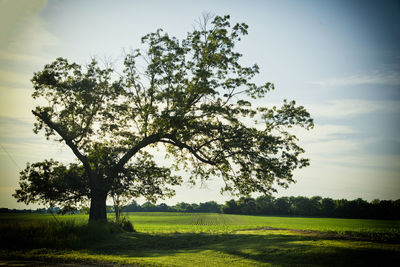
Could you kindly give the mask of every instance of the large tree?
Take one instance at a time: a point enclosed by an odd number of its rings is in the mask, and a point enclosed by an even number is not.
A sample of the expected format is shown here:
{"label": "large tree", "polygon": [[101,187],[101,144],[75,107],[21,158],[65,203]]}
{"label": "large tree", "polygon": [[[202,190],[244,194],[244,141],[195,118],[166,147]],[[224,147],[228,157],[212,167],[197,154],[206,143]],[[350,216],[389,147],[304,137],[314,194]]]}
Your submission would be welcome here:
{"label": "large tree", "polygon": [[[174,158],[173,168],[187,170],[189,181],[206,180],[212,176],[220,176],[226,184],[221,190],[246,195],[255,192],[269,193],[275,190],[276,185],[286,187],[293,181],[293,170],[309,165],[309,160],[300,157],[304,150],[297,145],[298,139],[288,131],[293,125],[309,129],[314,125],[309,113],[301,106],[296,106],[294,101],[284,101],[281,107],[252,107],[251,99],[261,98],[275,87],[270,82],[260,85],[253,84],[252,79],[259,71],[258,65],[244,67],[240,63],[241,54],[235,51],[235,46],[247,32],[248,26],[243,23],[231,26],[228,16],[204,17],[197,27],[181,41],[160,30],[142,37],[143,49],[124,55],[123,72],[107,67],[102,67],[94,60],[84,68],[63,58],[59,58],[34,75],[32,80],[34,88],[33,98],[41,100],[39,105],[32,111],[36,119],[34,131],[44,130],[45,136],[66,144],[73,152],[81,164],[82,182],[87,185],[87,195],[90,200],[90,221],[106,219],[106,198],[114,187],[125,189],[124,181],[134,174],[136,182],[143,178],[152,187],[152,177],[165,183],[179,184],[181,180],[157,165],[145,151],[150,147],[164,146],[167,155]],[[21,200],[31,194],[28,189],[25,193],[15,194]],[[30,171],[25,169],[25,183],[29,184]],[[155,176],[151,175],[157,167],[159,171]]]}

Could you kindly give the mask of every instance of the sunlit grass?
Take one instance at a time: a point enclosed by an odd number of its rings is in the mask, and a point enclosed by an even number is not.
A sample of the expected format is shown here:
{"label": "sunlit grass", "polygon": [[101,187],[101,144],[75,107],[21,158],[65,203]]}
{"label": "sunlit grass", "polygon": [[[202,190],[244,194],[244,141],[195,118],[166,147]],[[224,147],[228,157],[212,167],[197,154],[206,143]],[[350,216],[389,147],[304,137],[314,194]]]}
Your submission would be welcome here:
{"label": "sunlit grass", "polygon": [[384,220],[350,219],[322,218],[282,217],[258,216],[197,213],[129,213],[125,214],[134,224],[136,230],[143,232],[207,232],[216,232],[225,233],[232,232],[237,230],[259,228],[266,226],[276,228],[311,230],[315,231],[332,232],[340,234],[390,234],[400,236],[400,221]]}

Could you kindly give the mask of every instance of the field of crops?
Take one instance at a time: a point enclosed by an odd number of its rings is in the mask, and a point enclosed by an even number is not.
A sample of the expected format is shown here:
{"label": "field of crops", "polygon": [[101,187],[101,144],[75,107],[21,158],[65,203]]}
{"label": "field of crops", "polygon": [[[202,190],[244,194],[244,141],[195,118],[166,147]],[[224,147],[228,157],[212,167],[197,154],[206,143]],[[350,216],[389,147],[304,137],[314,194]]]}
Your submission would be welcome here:
{"label": "field of crops", "polygon": [[[88,215],[69,215],[59,216],[32,214],[0,214],[0,264],[11,259],[27,259],[39,261],[46,261],[90,263],[99,263],[180,266],[282,266],[293,265],[338,266],[379,266],[383,257],[393,263],[400,261],[400,221],[318,218],[281,217],[194,213],[154,213],[137,212],[122,215],[132,222],[137,232],[131,233],[121,231],[113,225],[87,225]],[[109,213],[109,221],[114,216]]]}
{"label": "field of crops", "polygon": [[145,232],[230,232],[242,229],[253,229],[267,226],[275,228],[295,229],[342,233],[354,232],[359,233],[386,233],[400,236],[400,221],[382,220],[348,219],[326,218],[283,217],[259,216],[219,214],[195,213],[127,213],[125,216],[131,220],[138,231]]}

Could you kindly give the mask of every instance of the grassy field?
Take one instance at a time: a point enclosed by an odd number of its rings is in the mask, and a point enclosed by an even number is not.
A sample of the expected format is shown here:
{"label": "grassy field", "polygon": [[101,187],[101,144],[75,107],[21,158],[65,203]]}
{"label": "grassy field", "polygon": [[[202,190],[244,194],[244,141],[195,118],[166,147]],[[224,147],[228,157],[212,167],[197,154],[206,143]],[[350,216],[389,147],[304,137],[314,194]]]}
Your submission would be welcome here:
{"label": "grassy field", "polygon": [[400,221],[312,218],[253,216],[217,214],[172,213],[130,213],[125,216],[133,223],[137,233],[124,232],[114,224],[87,226],[87,215],[69,215],[63,216],[41,215],[0,214],[0,233],[1,247],[0,256],[3,260],[10,259],[26,259],[50,262],[66,262],[116,264],[130,264],[139,266],[294,266],[381,266],[385,259],[396,266],[400,259]]}

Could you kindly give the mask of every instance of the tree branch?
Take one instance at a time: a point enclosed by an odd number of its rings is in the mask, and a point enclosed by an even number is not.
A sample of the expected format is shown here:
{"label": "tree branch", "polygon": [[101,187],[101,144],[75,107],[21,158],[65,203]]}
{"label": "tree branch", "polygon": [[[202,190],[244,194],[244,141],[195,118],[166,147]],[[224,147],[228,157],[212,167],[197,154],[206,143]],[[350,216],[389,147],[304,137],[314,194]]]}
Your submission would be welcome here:
{"label": "tree branch", "polygon": [[58,133],[60,136],[66,143],[71,149],[78,159],[81,161],[85,168],[88,173],[90,173],[91,169],[88,161],[85,155],[82,154],[74,143],[68,136],[65,132],[63,132],[57,124],[51,121],[45,113],[39,113],[33,110],[32,109],[32,113],[41,120],[49,127]]}
{"label": "tree branch", "polygon": [[130,158],[134,156],[139,150],[147,146],[147,145],[155,143],[159,141],[162,137],[162,135],[158,133],[157,134],[153,134],[148,136],[143,139],[134,147],[129,150],[128,151],[119,161],[116,165],[115,167],[118,171],[122,170],[124,165],[128,162]]}
{"label": "tree branch", "polygon": [[179,141],[176,137],[170,134],[167,134],[162,137],[169,139],[170,140],[160,140],[160,142],[169,143],[178,147],[181,149],[183,149],[185,148],[199,160],[203,162],[214,166],[218,164],[216,163],[218,162],[210,160],[204,157],[204,155],[199,155],[198,150],[197,152],[194,148],[187,144]]}

